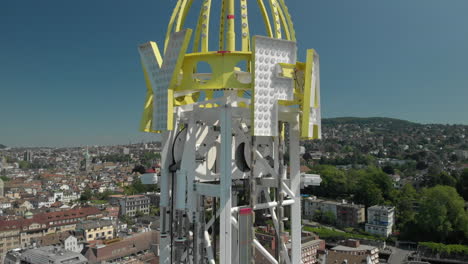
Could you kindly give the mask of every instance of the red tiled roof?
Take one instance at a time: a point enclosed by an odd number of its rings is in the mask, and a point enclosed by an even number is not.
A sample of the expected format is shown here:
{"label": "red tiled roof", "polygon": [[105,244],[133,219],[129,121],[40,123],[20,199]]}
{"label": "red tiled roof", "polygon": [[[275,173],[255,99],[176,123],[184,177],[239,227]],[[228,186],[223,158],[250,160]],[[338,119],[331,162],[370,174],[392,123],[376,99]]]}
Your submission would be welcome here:
{"label": "red tiled roof", "polygon": [[86,217],[94,215],[98,215],[102,212],[98,208],[92,207],[85,207],[81,208],[55,212],[50,212],[34,215],[32,219],[7,220],[0,221],[0,231],[13,230],[22,228],[30,225],[36,223],[43,225],[45,224],[47,227],[52,226],[59,226],[62,224],[50,224],[51,222],[56,221],[72,219],[83,217]]}
{"label": "red tiled roof", "polygon": [[153,243],[158,243],[158,239],[159,235],[157,231],[151,231],[149,232],[141,233],[117,242],[108,244],[103,247],[95,247],[91,246],[87,248],[83,251],[83,255],[88,258],[90,264],[111,260],[145,250],[150,249]]}

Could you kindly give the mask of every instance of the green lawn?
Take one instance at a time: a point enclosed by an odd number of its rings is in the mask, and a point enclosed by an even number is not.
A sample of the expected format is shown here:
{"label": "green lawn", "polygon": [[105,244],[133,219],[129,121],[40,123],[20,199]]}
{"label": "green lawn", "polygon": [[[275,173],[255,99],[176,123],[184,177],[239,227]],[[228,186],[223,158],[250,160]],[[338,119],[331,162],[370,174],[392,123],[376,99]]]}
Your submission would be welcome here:
{"label": "green lawn", "polygon": [[326,228],[315,227],[311,227],[305,226],[304,229],[306,231],[312,232],[316,234],[321,238],[327,238],[348,239],[360,239],[379,240],[385,240],[385,238],[369,235],[359,234],[346,232],[342,232]]}

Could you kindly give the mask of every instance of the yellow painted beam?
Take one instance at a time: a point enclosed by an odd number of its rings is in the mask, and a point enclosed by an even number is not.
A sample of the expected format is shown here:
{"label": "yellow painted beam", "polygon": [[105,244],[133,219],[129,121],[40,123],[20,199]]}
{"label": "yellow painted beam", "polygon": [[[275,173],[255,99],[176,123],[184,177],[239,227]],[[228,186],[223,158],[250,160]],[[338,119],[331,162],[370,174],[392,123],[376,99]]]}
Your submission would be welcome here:
{"label": "yellow painted beam", "polygon": [[183,5],[182,5],[180,10],[179,13],[176,26],[176,32],[180,31],[183,27],[188,13],[190,9],[193,2],[193,0],[186,0]]}
{"label": "yellow painted beam", "polygon": [[227,32],[226,36],[227,40],[226,50],[229,51],[235,51],[236,49],[236,44],[235,23],[235,7],[234,0],[226,0],[227,2],[227,12],[226,16],[227,22]]}
{"label": "yellow painted beam", "polygon": [[250,35],[249,31],[248,10],[248,1],[246,0],[241,0],[240,3],[241,19],[242,49],[245,52],[250,50]]}
{"label": "yellow painted beam", "polygon": [[219,37],[219,41],[218,50],[220,51],[224,50],[225,42],[224,36],[225,32],[224,33],[225,27],[225,23],[226,17],[225,19],[226,9],[226,1],[228,0],[220,0],[222,1],[221,6],[220,18]]}
{"label": "yellow painted beam", "polygon": [[274,32],[275,38],[281,39],[282,37],[281,28],[281,24],[278,9],[278,5],[276,1],[277,0],[269,0],[270,6],[270,7],[272,14],[274,28]]}
{"label": "yellow painted beam", "polygon": [[[301,108],[302,112],[301,119],[301,138],[306,139],[318,139],[321,137],[320,124],[313,124],[311,127],[311,122],[310,118],[312,114],[311,110],[318,111],[318,115],[320,108],[320,99],[319,76],[319,72],[318,55],[312,48],[307,51],[306,61],[306,65],[304,73],[304,91],[303,100]],[[314,67],[318,67],[315,70]]]}
{"label": "yellow painted beam", "polygon": [[280,5],[277,6],[277,10],[278,10],[281,23],[282,29],[283,29],[287,40],[292,40],[291,37],[291,36],[288,23],[287,22],[284,14]]}
{"label": "yellow painted beam", "polygon": [[203,52],[207,52],[209,49],[209,36],[210,18],[211,4],[211,0],[205,0],[205,2],[203,8],[203,17],[204,21],[202,22],[201,37],[202,41],[201,50]]}
{"label": "yellow painted beam", "polygon": [[184,0],[178,0],[178,1],[174,9],[170,19],[169,22],[167,29],[164,45],[164,53],[167,49],[167,46],[171,35],[173,26],[181,5]]}
{"label": "yellow painted beam", "polygon": [[140,123],[140,129],[138,129],[142,132],[159,133],[161,132],[152,130],[153,110],[153,90],[147,72],[145,68],[142,63],[142,67],[144,75],[147,90],[146,94],[146,98],[145,102],[144,109]]}
{"label": "yellow painted beam", "polygon": [[280,75],[280,77],[294,79],[295,77],[295,70],[296,64],[280,63],[278,63],[278,67],[279,66],[281,70]]}
{"label": "yellow painted beam", "polygon": [[289,12],[289,10],[284,1],[285,0],[278,0],[282,9],[283,9],[284,14],[288,25],[289,25],[289,29],[290,35],[292,41],[296,41],[296,36],[295,32],[294,27],[291,16]]}
{"label": "yellow painted beam", "polygon": [[246,52],[236,51],[234,52],[210,52],[186,54],[184,59],[182,71],[185,73],[193,73],[196,67],[199,62],[205,62],[209,64],[211,69],[211,75],[209,80],[199,80],[192,74],[183,74],[180,85],[175,88],[177,91],[190,90],[211,90],[229,88],[246,90],[251,88],[251,83],[242,83],[238,80],[236,72],[233,71],[236,65],[242,61],[246,61],[248,63],[251,59],[251,52]]}
{"label": "yellow painted beam", "polygon": [[273,36],[272,30],[268,14],[264,3],[263,0],[257,0],[258,5],[261,11],[265,25],[268,37],[272,38]]}

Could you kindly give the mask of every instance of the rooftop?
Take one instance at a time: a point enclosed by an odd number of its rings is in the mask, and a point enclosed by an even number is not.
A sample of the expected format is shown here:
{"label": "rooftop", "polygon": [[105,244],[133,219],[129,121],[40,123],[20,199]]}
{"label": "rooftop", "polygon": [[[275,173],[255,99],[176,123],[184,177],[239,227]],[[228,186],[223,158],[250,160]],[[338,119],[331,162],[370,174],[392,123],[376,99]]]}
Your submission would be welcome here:
{"label": "rooftop", "polygon": [[65,264],[83,264],[87,263],[87,259],[82,255],[78,253],[71,251],[62,249],[59,247],[49,246],[33,249],[29,249],[20,254],[20,260],[27,261],[33,264],[53,264],[58,263]]}
{"label": "rooftop", "polygon": [[331,250],[336,251],[345,252],[362,251],[370,251],[378,248],[375,247],[373,246],[364,245],[360,245],[357,247],[351,247],[340,245],[331,248]]}

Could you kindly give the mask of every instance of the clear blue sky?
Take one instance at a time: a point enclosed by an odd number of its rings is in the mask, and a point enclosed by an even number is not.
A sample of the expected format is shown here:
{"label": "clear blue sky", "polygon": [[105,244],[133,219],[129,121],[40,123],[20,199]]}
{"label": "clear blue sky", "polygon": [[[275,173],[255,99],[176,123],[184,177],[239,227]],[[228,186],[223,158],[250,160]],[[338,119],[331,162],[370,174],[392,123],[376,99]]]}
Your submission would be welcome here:
{"label": "clear blue sky", "polygon": [[[145,87],[136,45],[151,40],[162,42],[175,0],[92,0],[71,1],[55,0],[9,0],[0,4],[0,143],[12,146],[55,146],[128,143],[151,137],[137,131],[145,95]],[[305,48],[315,48],[321,55],[322,106],[324,117],[351,116],[383,116],[400,118],[423,123],[468,123],[468,14],[468,1],[464,0],[291,0],[287,2],[295,24],[300,50],[299,58],[304,59]],[[252,8],[250,14],[252,29],[261,29],[258,33],[264,35],[259,14]],[[200,0],[195,0],[194,7],[198,7]],[[212,22],[218,24],[217,14]],[[256,5],[256,1],[250,1],[250,6]]]}

